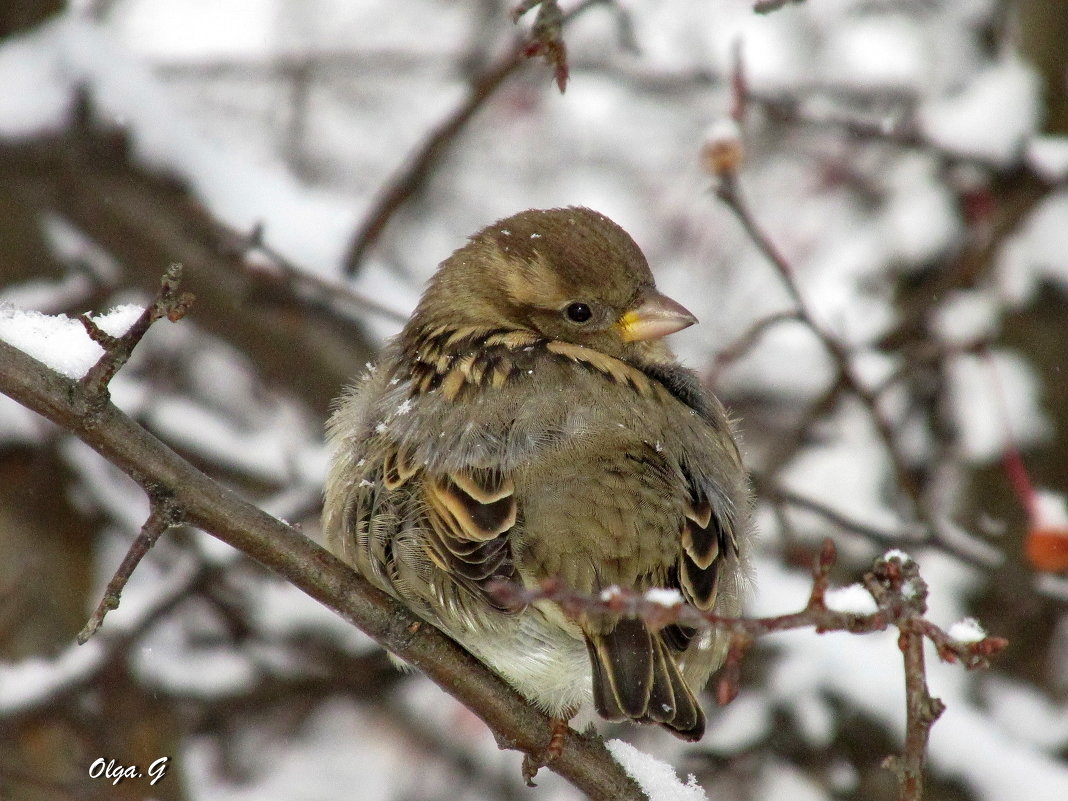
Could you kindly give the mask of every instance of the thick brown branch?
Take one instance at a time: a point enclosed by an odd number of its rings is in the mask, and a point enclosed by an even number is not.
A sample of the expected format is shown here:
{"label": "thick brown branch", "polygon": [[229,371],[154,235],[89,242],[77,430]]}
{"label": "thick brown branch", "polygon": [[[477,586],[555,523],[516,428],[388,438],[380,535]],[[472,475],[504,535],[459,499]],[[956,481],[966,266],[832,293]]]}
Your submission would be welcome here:
{"label": "thick brown branch", "polygon": [[[0,391],[70,431],[152,493],[166,487],[188,521],[257,560],[354,624],[394,653],[425,672],[436,683],[475,712],[493,730],[499,746],[535,754],[543,747],[550,731],[550,721],[489,670],[452,641],[358,577],[352,570],[299,532],[247,502],[201,473],[110,403],[104,406],[95,425],[89,426],[77,410],[84,401],[85,389],[7,344],[0,342]],[[641,799],[645,796],[608,753],[599,738],[569,731],[563,753],[549,766],[595,800]]]}

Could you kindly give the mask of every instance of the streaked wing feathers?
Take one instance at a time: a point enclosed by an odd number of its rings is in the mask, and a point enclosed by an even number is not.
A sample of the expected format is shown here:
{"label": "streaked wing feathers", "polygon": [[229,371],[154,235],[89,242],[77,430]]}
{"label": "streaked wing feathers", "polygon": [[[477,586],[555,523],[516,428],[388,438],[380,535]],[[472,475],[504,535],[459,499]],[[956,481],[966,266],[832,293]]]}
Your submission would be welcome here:
{"label": "streaked wing feathers", "polygon": [[681,534],[682,553],[679,560],[678,580],[685,597],[698,608],[707,611],[715,606],[718,593],[718,576],[722,558],[739,555],[734,525],[734,511],[727,501],[714,492],[709,496],[696,488],[691,480],[691,493],[690,502],[684,510],[684,521]]}
{"label": "streaked wing feathers", "polygon": [[[507,535],[518,517],[513,482],[500,471],[489,468],[475,468],[434,476],[416,466],[408,450],[392,445],[386,447],[382,458],[384,487],[390,492],[407,490],[421,499],[425,554],[436,566],[469,589],[475,590],[480,583],[495,577],[511,577],[514,572]],[[367,545],[376,550],[374,541]]]}

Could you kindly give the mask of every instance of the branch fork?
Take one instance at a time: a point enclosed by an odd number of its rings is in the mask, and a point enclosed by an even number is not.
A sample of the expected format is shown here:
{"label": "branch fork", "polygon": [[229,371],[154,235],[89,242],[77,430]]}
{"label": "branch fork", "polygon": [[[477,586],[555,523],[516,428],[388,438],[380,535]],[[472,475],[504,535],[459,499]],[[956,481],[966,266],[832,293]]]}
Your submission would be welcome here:
{"label": "branch fork", "polygon": [[91,422],[110,399],[108,385],[117,373],[128,361],[134,349],[154,322],[164,317],[173,322],[180,320],[189,310],[195,298],[191,293],[179,291],[182,269],[182,265],[176,263],[167,268],[161,280],[160,287],[154,300],[122,336],[116,337],[106,334],[86,313],[77,317],[90,337],[106,351],[79,382],[85,393],[87,423]]}

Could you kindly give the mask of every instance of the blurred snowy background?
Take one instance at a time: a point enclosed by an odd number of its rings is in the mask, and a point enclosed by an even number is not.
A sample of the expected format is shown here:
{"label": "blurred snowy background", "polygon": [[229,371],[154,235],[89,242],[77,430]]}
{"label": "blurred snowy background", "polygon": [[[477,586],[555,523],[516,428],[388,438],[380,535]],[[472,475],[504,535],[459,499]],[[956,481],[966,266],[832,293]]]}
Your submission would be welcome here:
{"label": "blurred snowy background", "polygon": [[[7,0],[0,12],[0,317],[14,307],[59,315],[145,302],[167,264],[181,261],[198,304],[179,325],[157,324],[112,385],[115,402],[197,465],[316,538],[328,402],[401,324],[435,265],[482,225],[524,208],[587,204],[621,223],[645,250],[663,288],[702,320],[674,343],[739,417],[760,500],[755,615],[795,611],[807,600],[809,559],[825,535],[840,546],[836,581],[851,583],[889,546],[911,553],[931,587],[931,619],[944,626],[971,615],[1012,644],[991,670],[971,674],[930,657],[932,691],[949,705],[930,740],[931,801],[1062,801],[1068,797],[1068,583],[1061,534],[1068,530],[1068,3],[1063,0],[809,0],[760,16],[743,0],[625,0],[588,4],[565,28],[572,80],[561,97],[544,62],[508,63],[518,29],[502,0],[73,0]],[[142,564],[98,637],[79,648],[72,641],[147,514],[142,491],[78,441],[0,395],[0,799],[347,800],[576,799],[577,791],[543,771],[536,790],[521,787],[518,754],[498,752],[485,727],[425,679],[395,672],[373,643],[256,565],[197,531],[170,532]],[[896,635],[817,635],[808,631],[764,639],[745,664],[742,696],[720,710],[709,695],[710,733],[700,745],[682,745],[660,731],[601,726],[695,776],[715,801],[892,800],[896,785],[880,761],[900,748],[905,704]],[[818,322],[842,344],[854,386],[794,310],[779,278],[714,193],[697,157],[706,131],[730,115],[739,63],[748,90],[739,125],[747,156],[739,177],[756,219],[785,255]],[[141,766],[170,757],[162,782],[90,780],[87,768],[98,756]],[[1011,482],[1023,464],[1035,489]]]}

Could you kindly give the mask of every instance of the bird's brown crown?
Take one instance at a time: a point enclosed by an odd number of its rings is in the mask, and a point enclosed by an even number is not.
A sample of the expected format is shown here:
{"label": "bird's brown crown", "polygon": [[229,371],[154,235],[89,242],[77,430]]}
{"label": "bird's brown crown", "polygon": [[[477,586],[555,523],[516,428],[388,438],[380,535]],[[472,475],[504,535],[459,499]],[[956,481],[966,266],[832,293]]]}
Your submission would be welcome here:
{"label": "bird's brown crown", "polygon": [[622,319],[656,292],[649,266],[639,247],[623,229],[603,215],[586,208],[572,207],[543,210],[527,210],[499,221],[481,230],[443,263],[429,285],[404,335],[412,343],[427,331],[447,325],[530,330],[548,338],[583,345],[620,358],[629,350]]}

